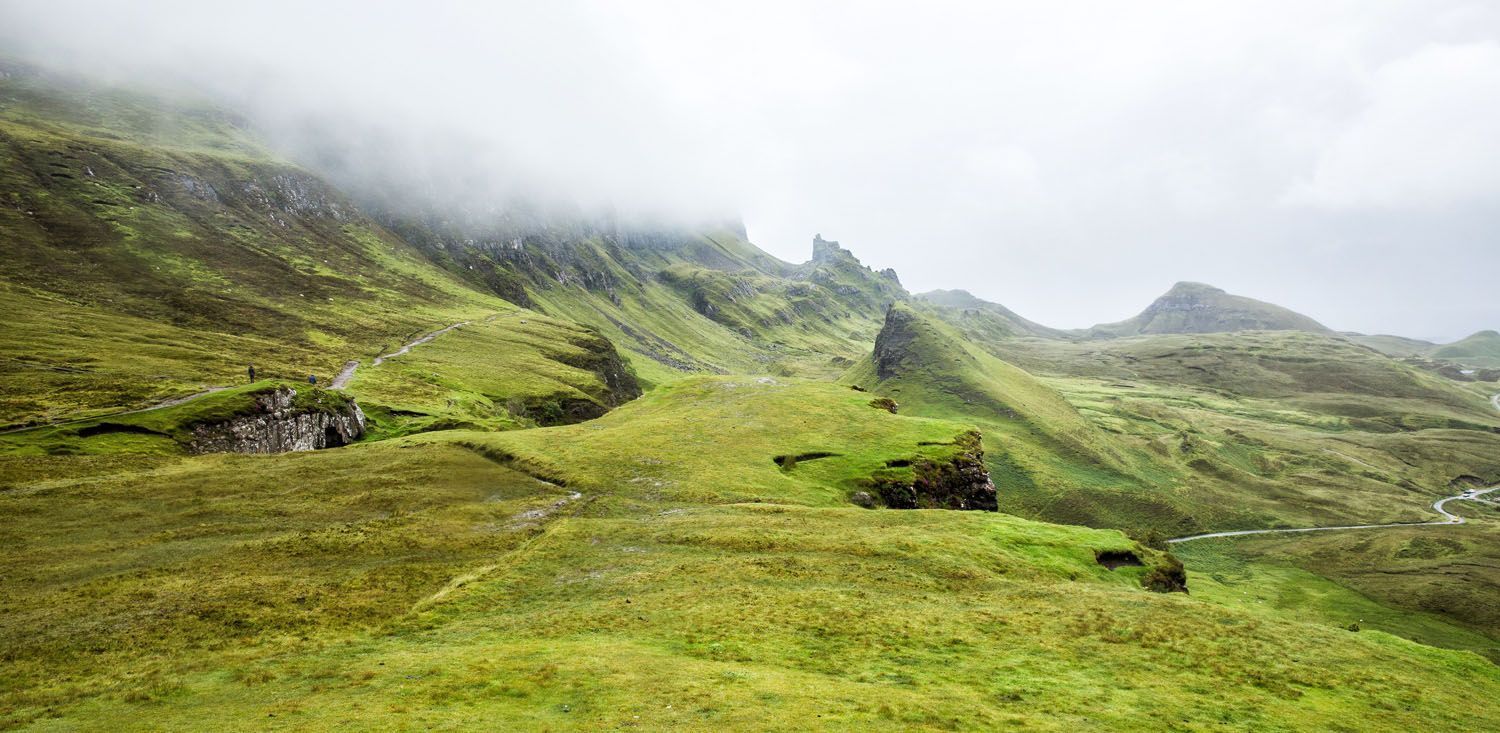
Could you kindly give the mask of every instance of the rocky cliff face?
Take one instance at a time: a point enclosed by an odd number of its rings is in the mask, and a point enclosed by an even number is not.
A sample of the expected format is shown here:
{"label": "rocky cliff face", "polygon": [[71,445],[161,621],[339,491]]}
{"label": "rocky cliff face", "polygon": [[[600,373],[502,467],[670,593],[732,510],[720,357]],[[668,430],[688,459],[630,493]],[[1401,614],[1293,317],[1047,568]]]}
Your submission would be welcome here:
{"label": "rocky cliff face", "polygon": [[872,355],[877,376],[881,379],[893,378],[901,374],[901,363],[918,337],[917,329],[918,319],[912,311],[904,308],[891,308],[887,310],[884,324],[876,339]]}
{"label": "rocky cliff face", "polygon": [[996,488],[984,464],[980,433],[971,431],[958,437],[953,444],[957,449],[947,460],[917,459],[911,462],[912,475],[909,482],[892,477],[877,477],[871,481],[874,489],[886,506],[897,509],[937,508],[942,509],[998,511],[997,493]]}
{"label": "rocky cliff face", "polygon": [[282,387],[257,396],[250,412],[222,421],[202,423],[193,426],[189,449],[194,453],[228,452],[266,454],[320,449],[347,445],[365,434],[365,416],[356,403],[346,396],[317,390],[299,399],[298,390]]}

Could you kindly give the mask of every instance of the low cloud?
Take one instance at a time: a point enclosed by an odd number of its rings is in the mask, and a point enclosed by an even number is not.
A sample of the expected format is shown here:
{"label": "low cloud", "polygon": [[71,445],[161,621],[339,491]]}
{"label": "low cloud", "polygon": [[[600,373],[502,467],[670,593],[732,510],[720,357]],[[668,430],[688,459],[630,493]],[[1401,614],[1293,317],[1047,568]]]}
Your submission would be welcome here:
{"label": "low cloud", "polygon": [[290,155],[338,171],[344,179],[471,211],[495,209],[518,197],[687,219],[743,213],[755,242],[787,260],[805,259],[813,232],[841,240],[870,265],[895,268],[913,289],[963,287],[1053,326],[1083,326],[1130,316],[1178,279],[1200,280],[1297,308],[1337,328],[1451,338],[1500,324],[1491,278],[1500,268],[1499,61],[1500,7],[1465,0],[1181,3],[597,2],[104,2],[0,0],[0,52],[136,84],[190,88],[245,110]]}

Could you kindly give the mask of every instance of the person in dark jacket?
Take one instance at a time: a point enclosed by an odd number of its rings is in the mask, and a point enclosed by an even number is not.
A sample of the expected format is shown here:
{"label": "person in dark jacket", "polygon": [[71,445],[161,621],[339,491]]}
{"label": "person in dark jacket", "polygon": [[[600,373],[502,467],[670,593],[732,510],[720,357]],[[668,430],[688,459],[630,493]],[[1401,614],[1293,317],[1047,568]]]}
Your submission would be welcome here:
{"label": "person in dark jacket", "polygon": [[256,381],[256,371],[254,366],[250,365],[248,369],[249,381],[252,383]]}
{"label": "person in dark jacket", "polygon": [[309,384],[316,385],[316,379],[315,375],[309,375],[308,379],[309,383]]}

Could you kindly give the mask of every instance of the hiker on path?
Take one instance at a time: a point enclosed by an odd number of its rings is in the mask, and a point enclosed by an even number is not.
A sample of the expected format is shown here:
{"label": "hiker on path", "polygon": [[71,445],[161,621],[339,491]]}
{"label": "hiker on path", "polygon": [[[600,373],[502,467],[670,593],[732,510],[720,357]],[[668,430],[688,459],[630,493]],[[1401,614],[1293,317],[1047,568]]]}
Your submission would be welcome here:
{"label": "hiker on path", "polygon": [[250,365],[248,369],[249,381],[252,383],[256,381],[256,373],[254,365]]}

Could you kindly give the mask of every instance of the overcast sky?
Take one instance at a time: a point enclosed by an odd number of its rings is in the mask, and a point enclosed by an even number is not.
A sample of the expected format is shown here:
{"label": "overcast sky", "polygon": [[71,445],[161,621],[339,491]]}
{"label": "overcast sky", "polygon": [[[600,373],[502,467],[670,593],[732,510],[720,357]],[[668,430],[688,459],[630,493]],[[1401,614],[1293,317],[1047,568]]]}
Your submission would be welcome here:
{"label": "overcast sky", "polygon": [[350,138],[378,134],[389,169],[438,170],[455,160],[481,173],[459,176],[465,196],[534,189],[654,213],[740,212],[755,242],[783,259],[805,261],[814,232],[840,241],[874,268],[895,267],[909,289],[964,288],[1051,326],[1076,327],[1129,317],[1178,280],[1198,280],[1297,309],[1335,328],[1451,339],[1500,322],[1500,2],[1295,2],[909,3],[643,2],[411,3],[171,2],[96,3],[0,1],[0,53],[131,79],[192,84],[251,109],[262,122],[286,129],[301,118],[346,120]]}

